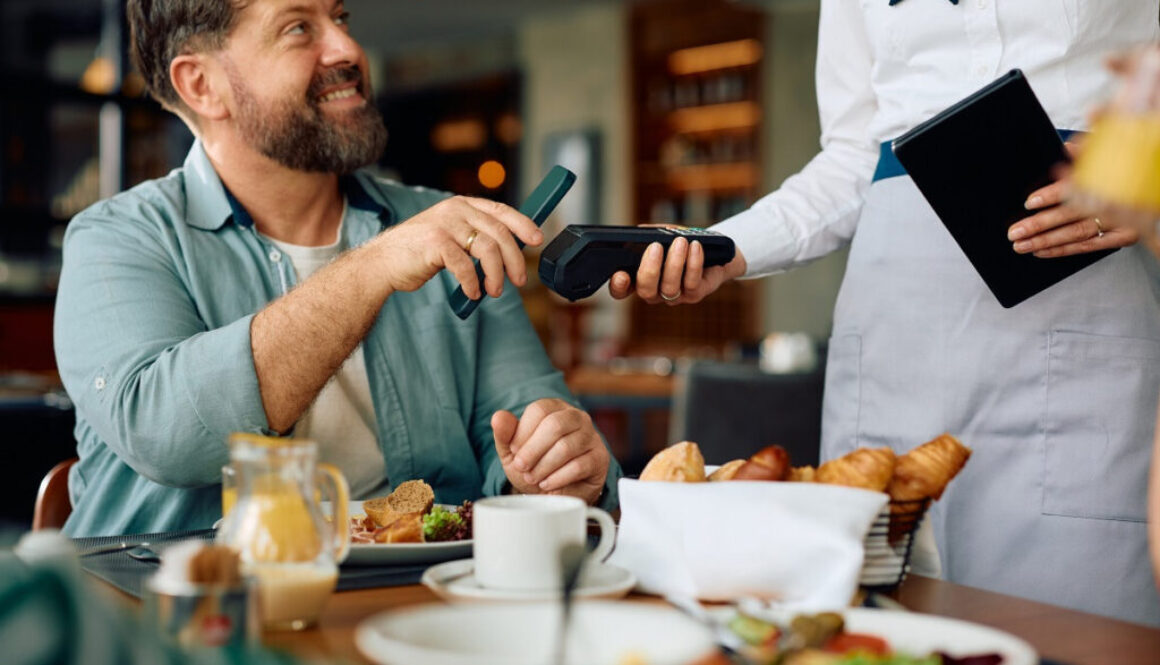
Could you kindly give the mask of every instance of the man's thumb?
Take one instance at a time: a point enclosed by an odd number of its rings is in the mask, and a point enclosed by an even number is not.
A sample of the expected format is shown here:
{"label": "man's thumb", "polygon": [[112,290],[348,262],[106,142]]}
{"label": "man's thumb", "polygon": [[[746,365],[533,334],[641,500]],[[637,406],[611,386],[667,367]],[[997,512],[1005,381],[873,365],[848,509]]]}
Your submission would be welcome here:
{"label": "man's thumb", "polygon": [[492,415],[491,423],[497,452],[501,460],[506,460],[512,455],[510,446],[518,425],[518,420],[514,414],[505,410],[499,410]]}

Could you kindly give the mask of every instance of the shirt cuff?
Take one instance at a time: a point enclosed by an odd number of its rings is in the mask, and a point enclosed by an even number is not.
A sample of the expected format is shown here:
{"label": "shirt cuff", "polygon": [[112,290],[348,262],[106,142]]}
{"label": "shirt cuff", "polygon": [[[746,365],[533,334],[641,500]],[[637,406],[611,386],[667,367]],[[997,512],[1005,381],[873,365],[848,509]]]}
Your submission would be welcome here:
{"label": "shirt cuff", "polygon": [[713,226],[712,230],[730,237],[746,260],[747,268],[744,279],[755,278],[782,272],[792,265],[797,252],[798,241],[789,225],[777,219],[768,212],[754,206]]}

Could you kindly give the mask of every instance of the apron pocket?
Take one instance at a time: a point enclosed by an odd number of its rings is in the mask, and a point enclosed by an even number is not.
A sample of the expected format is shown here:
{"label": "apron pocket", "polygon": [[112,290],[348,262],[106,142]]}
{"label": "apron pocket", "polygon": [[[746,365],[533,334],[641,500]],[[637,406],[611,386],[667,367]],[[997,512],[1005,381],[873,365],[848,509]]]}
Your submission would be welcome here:
{"label": "apron pocket", "polygon": [[1043,514],[1143,522],[1146,518],[1146,489],[1160,381],[1160,343],[1151,340],[1055,331],[1051,333],[1048,354],[1048,374],[1043,446],[1043,489],[1042,510]]}
{"label": "apron pocket", "polygon": [[823,438],[822,461],[853,451],[858,445],[861,400],[861,336],[857,334],[843,334],[833,336],[829,339],[826,362],[826,374],[823,405]]}

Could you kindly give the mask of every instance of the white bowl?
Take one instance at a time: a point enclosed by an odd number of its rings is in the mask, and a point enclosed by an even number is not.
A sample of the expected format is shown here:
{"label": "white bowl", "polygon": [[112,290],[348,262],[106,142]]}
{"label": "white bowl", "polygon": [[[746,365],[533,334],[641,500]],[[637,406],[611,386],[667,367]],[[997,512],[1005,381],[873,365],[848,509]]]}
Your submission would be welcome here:
{"label": "white bowl", "polygon": [[[357,629],[355,637],[358,648],[368,659],[381,665],[541,665],[554,662],[555,646],[560,624],[560,604],[552,602],[504,605],[432,604],[385,612],[366,619]],[[713,652],[716,648],[709,629],[670,606],[632,602],[580,601],[574,605],[568,635],[566,664],[575,665],[617,665],[634,656],[651,665],[686,665]]]}

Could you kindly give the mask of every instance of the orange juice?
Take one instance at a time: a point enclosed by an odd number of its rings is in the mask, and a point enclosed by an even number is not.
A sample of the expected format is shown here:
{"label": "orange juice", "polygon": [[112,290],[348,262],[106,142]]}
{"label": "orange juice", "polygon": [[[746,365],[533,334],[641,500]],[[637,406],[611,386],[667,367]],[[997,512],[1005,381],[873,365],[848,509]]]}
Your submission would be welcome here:
{"label": "orange juice", "polygon": [[281,630],[300,630],[316,623],[323,607],[334,590],[337,579],[337,569],[333,566],[319,566],[308,563],[290,565],[282,563],[250,566],[248,571],[258,580],[259,603],[263,625],[268,629]]}
{"label": "orange juice", "polygon": [[1083,193],[1107,204],[1160,213],[1160,111],[1140,112],[1112,111],[1099,119],[1085,141],[1075,166],[1075,184]]}

